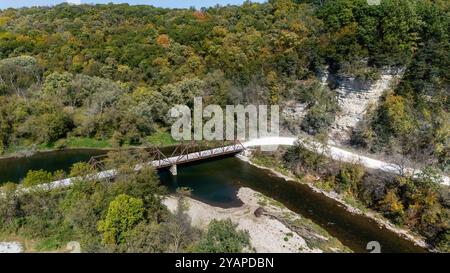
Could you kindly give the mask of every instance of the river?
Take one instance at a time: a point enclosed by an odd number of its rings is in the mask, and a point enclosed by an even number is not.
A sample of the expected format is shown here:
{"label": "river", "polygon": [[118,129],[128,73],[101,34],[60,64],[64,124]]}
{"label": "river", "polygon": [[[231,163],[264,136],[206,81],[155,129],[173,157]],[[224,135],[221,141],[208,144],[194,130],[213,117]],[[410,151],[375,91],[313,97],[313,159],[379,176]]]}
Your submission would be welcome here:
{"label": "river", "polygon": [[[222,207],[230,207],[242,205],[236,194],[239,187],[248,187],[280,202],[290,209],[313,221],[354,251],[359,252],[367,252],[366,246],[369,241],[378,241],[381,245],[381,252],[424,252],[425,250],[402,238],[393,232],[381,227],[374,221],[363,216],[350,213],[340,204],[334,200],[314,191],[306,185],[291,181],[287,181],[274,175],[269,171],[260,169],[234,157],[227,157],[178,167],[178,176],[173,176],[165,170],[159,172],[160,178],[163,184],[173,191],[178,187],[189,187],[193,190],[192,197],[209,204]],[[0,184],[7,181],[18,182],[23,178],[28,170],[44,169],[49,171],[62,170],[68,171],[73,163],[88,160],[92,156],[104,154],[105,150],[95,150],[78,149],[38,153],[30,157],[0,159]]]}

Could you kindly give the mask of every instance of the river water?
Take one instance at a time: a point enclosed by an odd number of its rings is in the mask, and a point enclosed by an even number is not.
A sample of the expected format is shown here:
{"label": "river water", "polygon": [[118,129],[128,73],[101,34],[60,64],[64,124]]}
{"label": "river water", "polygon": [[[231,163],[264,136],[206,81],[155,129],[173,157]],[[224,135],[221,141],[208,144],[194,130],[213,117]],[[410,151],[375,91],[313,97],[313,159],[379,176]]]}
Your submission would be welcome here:
{"label": "river water", "polygon": [[[319,193],[315,192],[307,186],[293,181],[287,181],[274,175],[268,171],[260,169],[234,157],[227,157],[218,159],[204,161],[178,167],[178,176],[172,176],[167,170],[159,171],[160,178],[163,184],[173,191],[178,187],[189,187],[193,190],[192,197],[199,200],[215,206],[226,207],[241,206],[241,202],[236,195],[239,187],[248,187],[280,202],[290,209],[313,221],[354,251],[359,252],[367,252],[366,246],[369,241],[378,241],[381,245],[381,252],[424,252],[425,250],[402,238],[387,229],[379,227],[375,221],[359,215],[352,214],[337,202]],[[73,163],[88,160],[92,156],[104,154],[104,150],[91,150],[77,149],[52,152],[39,153],[27,158],[20,158],[0,159],[0,184],[7,181],[18,182],[25,176],[28,170],[44,169],[49,171],[62,170],[68,171]]]}

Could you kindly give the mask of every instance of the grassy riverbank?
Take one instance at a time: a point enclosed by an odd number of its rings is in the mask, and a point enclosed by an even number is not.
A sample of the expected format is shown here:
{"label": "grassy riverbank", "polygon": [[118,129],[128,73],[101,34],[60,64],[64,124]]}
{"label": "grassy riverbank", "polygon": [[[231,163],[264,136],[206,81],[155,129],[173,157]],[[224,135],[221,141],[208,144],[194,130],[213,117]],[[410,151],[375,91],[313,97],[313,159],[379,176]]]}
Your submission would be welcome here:
{"label": "grassy riverbank", "polygon": [[177,144],[177,141],[173,139],[168,132],[160,131],[146,137],[143,144],[135,145],[124,144],[119,146],[114,144],[111,139],[104,140],[92,138],[80,137],[72,137],[61,139],[51,143],[46,143],[37,145],[24,143],[20,145],[11,146],[0,155],[0,159],[4,158],[28,156],[38,152],[44,152],[67,149],[95,149],[99,150],[104,149],[108,150],[118,148],[135,148],[144,147],[150,145],[155,145],[159,147],[169,146]]}

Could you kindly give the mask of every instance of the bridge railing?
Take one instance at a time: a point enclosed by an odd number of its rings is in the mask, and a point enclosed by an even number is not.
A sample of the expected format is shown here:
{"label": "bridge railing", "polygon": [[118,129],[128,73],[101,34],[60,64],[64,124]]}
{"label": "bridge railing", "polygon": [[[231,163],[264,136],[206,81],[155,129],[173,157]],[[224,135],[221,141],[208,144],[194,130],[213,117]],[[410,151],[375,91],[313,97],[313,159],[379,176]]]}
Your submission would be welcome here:
{"label": "bridge railing", "polygon": [[[238,152],[245,149],[244,145],[239,140],[231,141],[191,141],[182,141],[168,154],[164,153],[158,146],[151,146],[146,148],[130,149],[129,152],[132,158],[138,162],[143,163],[145,162],[150,163],[156,168],[161,168],[206,158],[216,157],[222,155]],[[115,166],[108,166],[108,155],[102,155],[98,156],[95,156],[90,159],[89,163],[93,168],[102,171]]]}

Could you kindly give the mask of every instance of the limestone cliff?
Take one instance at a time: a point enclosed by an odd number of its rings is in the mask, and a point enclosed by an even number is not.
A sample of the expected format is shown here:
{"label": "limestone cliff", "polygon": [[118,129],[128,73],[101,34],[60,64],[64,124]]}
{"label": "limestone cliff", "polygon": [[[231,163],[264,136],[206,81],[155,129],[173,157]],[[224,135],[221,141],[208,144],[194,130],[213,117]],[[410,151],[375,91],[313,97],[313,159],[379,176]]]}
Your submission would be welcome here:
{"label": "limestone cliff", "polygon": [[328,76],[327,79],[328,83],[332,82],[337,87],[333,90],[336,92],[341,111],[336,117],[336,119],[330,131],[330,138],[336,142],[341,143],[347,141],[353,128],[361,121],[370,105],[377,104],[384,92],[396,85],[403,74],[404,69],[382,69],[379,79],[373,82],[360,80],[352,77],[334,77]]}

